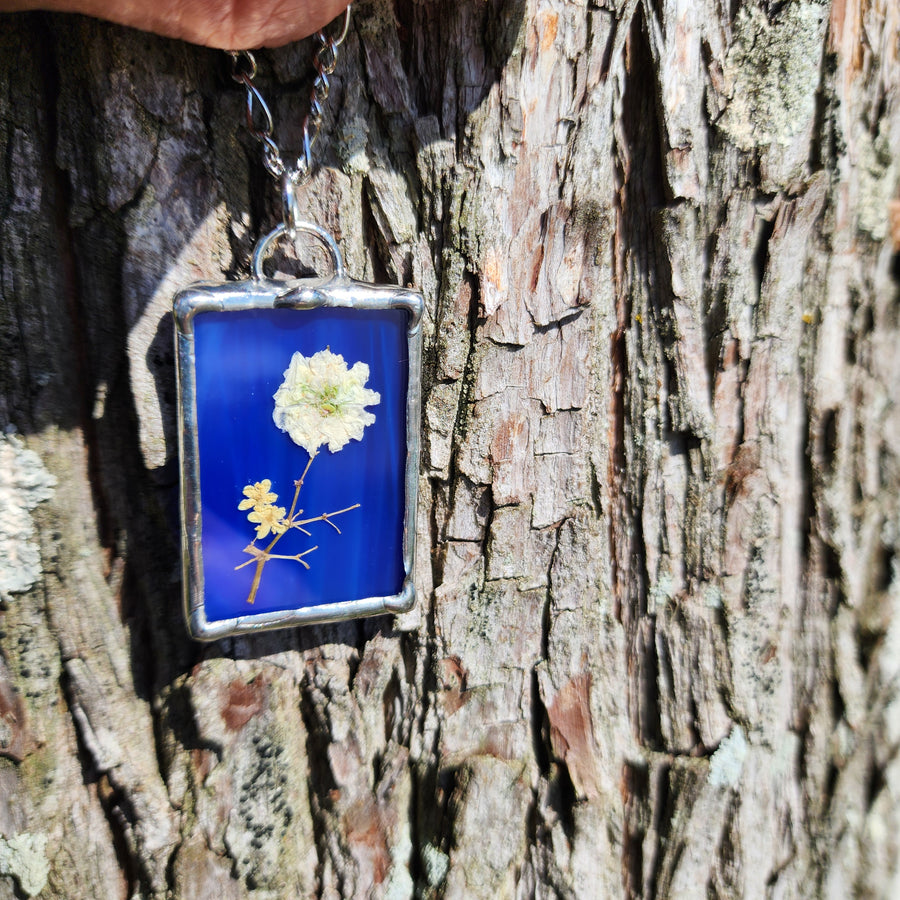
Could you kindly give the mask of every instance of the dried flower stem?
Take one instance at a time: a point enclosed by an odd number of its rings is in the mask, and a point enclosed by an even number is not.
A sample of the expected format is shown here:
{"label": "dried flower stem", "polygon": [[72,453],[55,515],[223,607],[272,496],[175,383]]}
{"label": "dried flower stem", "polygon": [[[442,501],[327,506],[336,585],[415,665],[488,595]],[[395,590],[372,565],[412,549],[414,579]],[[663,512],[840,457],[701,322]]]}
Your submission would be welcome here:
{"label": "dried flower stem", "polygon": [[[285,532],[275,535],[269,544],[256,559],[256,567],[247,602],[252,605],[255,601],[261,578],[263,567],[270,557],[270,552]],[[288,522],[292,519],[298,500],[300,491],[316,453],[311,454],[303,473],[295,483],[295,491],[292,503],[287,518]]]}
{"label": "dried flower stem", "polygon": [[[252,543],[243,551],[250,554],[252,558],[235,567],[236,571],[254,563],[256,567],[247,602],[253,604],[256,598],[264,565],[271,559],[282,559],[300,562],[307,570],[310,566],[301,558],[317,549],[317,545],[301,553],[290,555],[271,553],[274,547],[288,530],[275,535],[263,550]],[[295,491],[289,511],[284,521],[288,523],[288,529],[294,527],[308,534],[301,526],[323,520],[341,534],[340,529],[331,521],[331,517],[350,511],[359,507],[358,503],[340,510],[324,513],[315,517],[294,521],[294,516],[302,486],[316,453],[311,455],[301,476],[295,483]]]}

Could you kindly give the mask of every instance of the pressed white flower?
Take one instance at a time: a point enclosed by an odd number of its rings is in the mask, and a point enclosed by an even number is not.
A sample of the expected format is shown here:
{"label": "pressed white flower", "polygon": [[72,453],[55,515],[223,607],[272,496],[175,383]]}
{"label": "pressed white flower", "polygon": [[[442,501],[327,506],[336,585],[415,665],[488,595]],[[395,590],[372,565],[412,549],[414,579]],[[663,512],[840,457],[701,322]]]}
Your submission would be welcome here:
{"label": "pressed white flower", "polygon": [[281,385],[274,395],[275,405],[273,416],[275,424],[289,435],[294,442],[314,455],[320,446],[326,445],[332,453],[339,451],[351,440],[361,440],[365,427],[375,422],[375,416],[364,408],[380,403],[380,393],[364,387],[369,375],[369,365],[357,361],[349,370],[342,356],[325,349],[308,358],[298,352],[294,353]]}
{"label": "pressed white flower", "polygon": [[268,505],[258,505],[248,515],[248,520],[256,524],[256,534],[257,540],[266,537],[270,532],[274,534],[283,534],[289,526],[284,519],[286,512],[285,508]]}
{"label": "pressed white flower", "polygon": [[239,504],[238,509],[243,510],[271,505],[277,500],[278,495],[270,491],[272,484],[270,479],[264,479],[263,481],[243,487],[243,493],[245,497]]}

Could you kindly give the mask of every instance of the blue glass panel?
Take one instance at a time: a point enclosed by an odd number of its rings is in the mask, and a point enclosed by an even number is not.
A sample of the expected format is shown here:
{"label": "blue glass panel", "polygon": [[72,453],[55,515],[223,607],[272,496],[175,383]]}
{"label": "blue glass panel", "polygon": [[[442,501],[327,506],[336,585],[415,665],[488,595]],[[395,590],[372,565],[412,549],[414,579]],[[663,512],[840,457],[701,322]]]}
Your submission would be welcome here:
{"label": "blue glass panel", "polygon": [[[198,313],[194,318],[197,412],[202,517],[201,528],[206,614],[210,622],[242,615],[398,594],[403,584],[403,521],[405,505],[406,421],[408,362],[406,310],[312,309]],[[279,507],[290,508],[295,481],[301,477],[310,455],[273,423],[274,396],[296,351],[307,357],[327,348],[343,357],[349,369],[358,361],[368,364],[370,373],[366,386],[382,395],[379,404],[367,407],[376,421],[335,454],[322,445],[313,460],[300,493],[298,507],[310,518],[360,503],[360,507],[333,518],[341,533],[322,520],[305,526],[311,535],[290,528],[270,552],[292,556],[317,546],[306,558],[308,570],[295,560],[270,559],[264,564],[254,604],[248,604],[256,563],[234,570],[252,557],[244,551],[255,536],[255,526],[239,508],[244,487],[270,478]],[[258,548],[268,547],[272,534],[256,542]]]}

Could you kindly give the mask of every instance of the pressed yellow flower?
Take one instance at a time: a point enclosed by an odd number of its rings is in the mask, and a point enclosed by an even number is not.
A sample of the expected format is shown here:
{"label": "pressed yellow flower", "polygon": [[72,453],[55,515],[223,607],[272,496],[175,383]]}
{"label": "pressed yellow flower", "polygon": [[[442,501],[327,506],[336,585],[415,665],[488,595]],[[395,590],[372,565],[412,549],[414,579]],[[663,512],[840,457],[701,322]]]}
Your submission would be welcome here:
{"label": "pressed yellow flower", "polygon": [[248,515],[248,520],[256,524],[256,539],[265,538],[270,532],[274,534],[283,534],[289,526],[284,519],[286,512],[285,508],[268,505],[258,505]]}
{"label": "pressed yellow flower", "polygon": [[244,510],[252,508],[256,509],[260,507],[270,505],[277,500],[278,494],[270,492],[272,484],[270,479],[264,479],[263,481],[250,485],[245,486],[243,490],[246,499],[243,500],[239,503],[238,510]]}
{"label": "pressed yellow flower", "polygon": [[361,440],[365,427],[375,422],[375,416],[364,408],[380,403],[380,393],[364,387],[369,375],[369,366],[362,362],[355,363],[349,370],[342,356],[325,349],[308,358],[298,352],[294,353],[282,384],[274,395],[275,405],[273,416],[276,425],[288,434],[294,442],[314,455],[320,446],[327,445],[330,452],[337,452],[351,440]]}

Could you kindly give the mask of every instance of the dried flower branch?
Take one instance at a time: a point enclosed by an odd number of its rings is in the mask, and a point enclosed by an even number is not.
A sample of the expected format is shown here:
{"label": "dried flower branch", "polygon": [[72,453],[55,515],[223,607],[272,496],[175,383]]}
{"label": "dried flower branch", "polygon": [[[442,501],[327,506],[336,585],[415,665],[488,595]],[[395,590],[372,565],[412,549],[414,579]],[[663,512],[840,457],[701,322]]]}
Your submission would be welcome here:
{"label": "dried flower branch", "polygon": [[[380,403],[380,395],[364,386],[370,374],[366,363],[357,362],[349,370],[343,358],[326,348],[309,357],[294,353],[281,385],[274,395],[275,405],[273,420],[298,445],[307,450],[309,459],[301,477],[294,482],[295,490],[289,510],[275,505],[279,495],[272,491],[272,481],[267,479],[245,486],[238,510],[249,510],[248,520],[256,526],[256,537],[244,550],[251,558],[235,567],[236,571],[252,564],[256,566],[247,602],[254,604],[265,564],[273,559],[296,561],[309,570],[309,564],[302,558],[317,549],[318,545],[296,554],[278,554],[271,551],[292,528],[311,536],[305,526],[321,520],[342,534],[332,518],[359,508],[358,504],[309,518],[300,518],[304,510],[297,508],[301,488],[320,447],[326,445],[331,453],[339,452],[350,440],[361,440],[365,428],[375,422],[375,416],[364,408]],[[255,542],[272,534],[272,539],[265,548],[258,547]]]}

